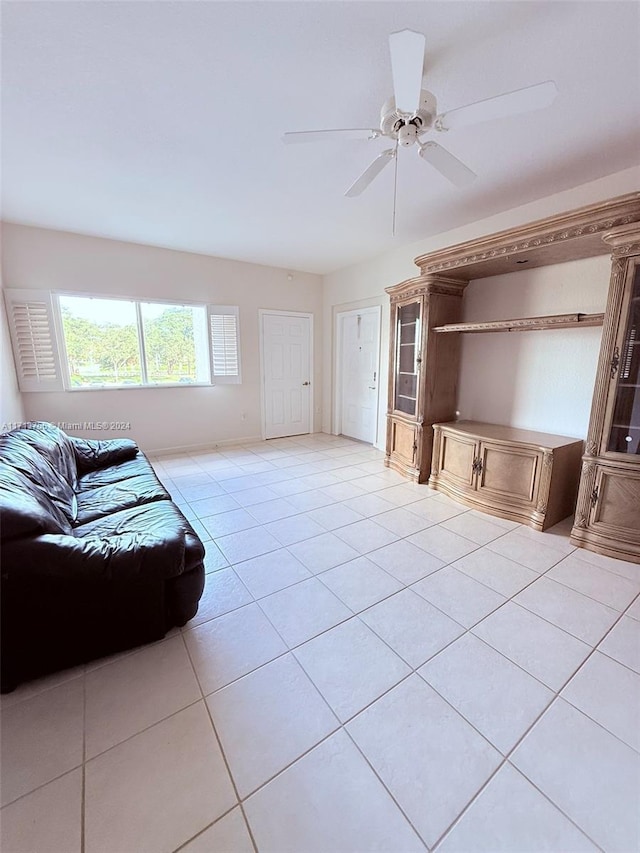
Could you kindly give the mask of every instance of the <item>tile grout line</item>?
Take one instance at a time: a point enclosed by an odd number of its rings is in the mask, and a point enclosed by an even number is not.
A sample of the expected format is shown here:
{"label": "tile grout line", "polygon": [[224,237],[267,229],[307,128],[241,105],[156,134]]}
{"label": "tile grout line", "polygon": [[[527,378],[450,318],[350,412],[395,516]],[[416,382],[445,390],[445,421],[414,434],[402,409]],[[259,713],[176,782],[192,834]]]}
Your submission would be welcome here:
{"label": "tile grout line", "polygon": [[201,836],[210,829],[232,813],[237,808],[239,808],[239,803],[236,803],[217,818],[202,829],[182,842],[177,847],[172,850],[172,853],[178,853],[184,849],[190,843]]}
{"label": "tile grout line", "polygon": [[241,812],[254,849],[257,853],[257,846],[247,819],[237,787],[235,780],[220,737],[216,728],[212,713],[203,691],[201,683],[187,644],[183,635],[181,635],[184,647],[200,692],[201,698],[197,701],[202,701],[206,712],[208,716],[215,739],[221,754],[228,777],[232,786],[236,801],[236,805],[240,806]]}
{"label": "tile grout line", "polygon": [[87,730],[86,732],[87,714],[87,674],[85,670],[83,674],[83,732],[82,755],[81,784],[81,853],[85,853],[86,845],[86,750]]}
{"label": "tile grout line", "polygon": [[[561,698],[558,693],[554,693],[552,699],[540,712],[511,748],[505,754],[497,749],[501,756],[501,760],[499,764],[452,822],[438,838],[431,849],[435,851],[446,837],[461,820],[465,814],[480,796],[503,767],[508,764],[519,773],[584,835],[595,844],[588,834],[547,795],[522,771],[510,761],[511,757],[535,727],[543,718],[557,701]],[[448,701],[434,687],[427,682],[444,701]],[[467,718],[463,717],[467,723],[475,727]],[[498,748],[491,744],[496,749]]]}
{"label": "tile grout line", "polygon": [[[555,703],[561,700],[568,703],[577,711],[585,716],[601,729],[624,745],[636,752],[632,747],[597,721],[592,719],[589,715],[566,700],[561,693],[586,664],[597,650],[597,645],[592,647],[590,653],[565,681],[558,690],[552,690],[554,696],[506,754],[502,753],[504,759],[496,770],[457,817],[447,830],[439,838],[433,848],[435,850],[445,837],[455,826],[501,768],[506,763],[512,766],[550,802],[593,843],[601,850],[599,845],[556,803],[547,795],[521,770],[511,762],[511,758],[527,736],[549,711]],[[621,613],[616,621],[609,630],[610,632],[624,614]],[[440,695],[438,690],[427,682]],[[446,701],[447,697],[441,696]],[[465,720],[468,719],[461,714]],[[550,689],[548,685],[543,685]],[[473,725],[470,721],[466,721]]]}
{"label": "tile grout line", "polygon": [[[423,844],[426,851],[430,850],[428,845],[394,795],[389,788],[384,782],[366,755],[361,749],[350,733],[345,724],[342,729],[354,747],[358,752],[381,785],[396,806],[411,828],[419,841]],[[407,680],[413,673],[412,671],[403,681]],[[393,685],[396,687],[400,685]]]}

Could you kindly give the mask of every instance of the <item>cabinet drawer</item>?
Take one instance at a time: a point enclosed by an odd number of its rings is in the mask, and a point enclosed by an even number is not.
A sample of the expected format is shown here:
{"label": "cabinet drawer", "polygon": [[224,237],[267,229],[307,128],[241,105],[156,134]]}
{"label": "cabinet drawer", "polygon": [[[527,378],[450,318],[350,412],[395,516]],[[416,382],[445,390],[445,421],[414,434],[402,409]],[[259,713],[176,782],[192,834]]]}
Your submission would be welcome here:
{"label": "cabinet drawer", "polygon": [[542,454],[530,449],[481,442],[479,455],[482,462],[482,467],[478,479],[477,490],[503,500],[521,505],[533,505],[536,501],[539,482],[539,474]]}

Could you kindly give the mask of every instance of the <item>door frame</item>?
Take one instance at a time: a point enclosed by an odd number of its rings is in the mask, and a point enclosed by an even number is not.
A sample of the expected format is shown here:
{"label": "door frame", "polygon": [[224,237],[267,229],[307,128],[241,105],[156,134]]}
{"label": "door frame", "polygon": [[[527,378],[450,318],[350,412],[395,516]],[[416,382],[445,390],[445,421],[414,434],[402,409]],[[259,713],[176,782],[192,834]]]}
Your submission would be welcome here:
{"label": "door frame", "polygon": [[373,313],[377,314],[378,331],[377,374],[375,398],[375,432],[371,446],[377,446],[379,431],[380,374],[382,322],[382,305],[369,305],[369,306],[341,311],[335,313],[334,339],[336,343],[335,356],[335,375],[333,409],[333,418],[332,431],[334,435],[340,435],[342,426],[342,407],[343,379],[342,366],[343,358],[344,324],[346,317],[353,315],[361,315],[367,313]]}
{"label": "door frame", "polygon": [[275,309],[258,309],[259,341],[260,381],[261,432],[261,439],[266,441],[266,409],[264,355],[264,340],[263,319],[265,315],[272,315],[290,317],[303,317],[309,319],[309,380],[311,384],[309,399],[309,431],[308,435],[314,433],[314,402],[315,394],[314,371],[314,314],[309,312],[295,311],[286,311]]}

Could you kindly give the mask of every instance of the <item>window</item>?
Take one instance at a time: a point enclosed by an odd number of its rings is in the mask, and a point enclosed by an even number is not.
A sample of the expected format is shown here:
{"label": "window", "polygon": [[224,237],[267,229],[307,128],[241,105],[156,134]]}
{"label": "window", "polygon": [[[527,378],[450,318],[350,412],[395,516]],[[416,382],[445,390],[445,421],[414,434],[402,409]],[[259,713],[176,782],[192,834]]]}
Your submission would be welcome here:
{"label": "window", "polygon": [[150,384],[206,383],[210,381],[207,339],[206,310],[204,306],[192,306],[144,302],[140,304],[147,379]]}
{"label": "window", "polygon": [[[52,299],[51,293],[30,291],[6,291],[12,334],[21,390],[62,390],[60,377],[66,374],[65,387],[72,389],[230,383],[240,383],[239,332],[239,314],[237,306],[212,306],[59,294]],[[59,370],[58,351],[63,370]]]}
{"label": "window", "polygon": [[135,303],[123,300],[99,299],[70,296],[59,296],[59,303],[70,384],[72,388],[109,385],[142,384],[143,380],[140,353],[136,307]]}

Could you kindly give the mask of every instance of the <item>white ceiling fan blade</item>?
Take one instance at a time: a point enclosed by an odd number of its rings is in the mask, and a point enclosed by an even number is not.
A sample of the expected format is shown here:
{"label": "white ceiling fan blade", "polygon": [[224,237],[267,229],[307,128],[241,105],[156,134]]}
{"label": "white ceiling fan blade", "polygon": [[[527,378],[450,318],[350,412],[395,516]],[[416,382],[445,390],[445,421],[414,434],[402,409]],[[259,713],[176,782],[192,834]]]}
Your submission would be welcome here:
{"label": "white ceiling fan blade", "polygon": [[367,168],[345,193],[345,197],[356,197],[362,193],[382,170],[395,156],[395,149],[387,149],[380,154]]}
{"label": "white ceiling fan blade", "polygon": [[428,162],[438,171],[453,184],[460,187],[468,185],[476,179],[476,174],[453,155],[437,143],[430,141],[420,146],[419,155]]}
{"label": "white ceiling fan blade", "polygon": [[542,83],[507,93],[452,110],[437,117],[435,124],[437,130],[447,130],[536,110],[549,106],[557,96],[557,88],[555,82],[547,81]]}
{"label": "white ceiling fan blade", "polygon": [[389,40],[396,110],[412,116],[417,110],[419,106],[422,84],[425,44],[425,35],[406,29],[391,34]]}
{"label": "white ceiling fan blade", "polygon": [[315,142],[330,141],[338,141],[346,139],[373,139],[380,136],[380,131],[375,129],[363,128],[356,129],[336,129],[289,132],[284,133],[282,139],[285,144],[291,144]]}

